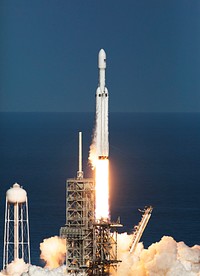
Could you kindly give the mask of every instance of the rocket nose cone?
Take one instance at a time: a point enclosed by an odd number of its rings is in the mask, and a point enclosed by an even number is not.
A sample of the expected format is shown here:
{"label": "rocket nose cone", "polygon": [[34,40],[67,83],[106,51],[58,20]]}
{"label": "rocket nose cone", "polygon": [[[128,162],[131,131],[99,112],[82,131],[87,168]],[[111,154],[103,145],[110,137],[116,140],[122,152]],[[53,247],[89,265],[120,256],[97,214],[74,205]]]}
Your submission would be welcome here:
{"label": "rocket nose cone", "polygon": [[106,54],[104,50],[105,49],[101,49],[99,52],[99,57],[101,55],[102,56],[106,56]]}
{"label": "rocket nose cone", "polygon": [[102,69],[105,69],[106,67],[106,54],[104,50],[105,49],[101,49],[99,52],[98,59],[98,67]]}

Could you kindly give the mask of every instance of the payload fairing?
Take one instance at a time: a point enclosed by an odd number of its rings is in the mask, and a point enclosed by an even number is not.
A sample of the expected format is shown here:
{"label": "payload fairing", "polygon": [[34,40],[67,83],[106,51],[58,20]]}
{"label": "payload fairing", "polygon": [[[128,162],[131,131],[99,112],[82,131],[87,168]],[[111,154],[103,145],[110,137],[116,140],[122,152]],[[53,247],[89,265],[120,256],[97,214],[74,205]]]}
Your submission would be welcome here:
{"label": "payload fairing", "polygon": [[99,83],[98,87],[96,91],[96,147],[98,159],[108,159],[109,152],[108,131],[108,91],[105,85],[105,80],[106,58],[106,54],[105,52],[102,48],[99,52],[98,58],[99,78]]}

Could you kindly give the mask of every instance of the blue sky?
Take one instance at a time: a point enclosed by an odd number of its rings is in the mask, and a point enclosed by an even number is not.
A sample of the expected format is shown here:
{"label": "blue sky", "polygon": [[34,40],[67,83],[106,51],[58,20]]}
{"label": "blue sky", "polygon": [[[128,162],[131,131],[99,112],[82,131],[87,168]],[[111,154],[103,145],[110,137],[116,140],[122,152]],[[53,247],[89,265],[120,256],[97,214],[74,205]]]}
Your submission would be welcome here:
{"label": "blue sky", "polygon": [[132,0],[128,1],[98,0],[33,0],[0,0],[0,111],[60,112],[83,111],[94,111],[95,105],[95,93],[98,82],[97,53],[103,47],[107,54],[107,64],[106,81],[110,96],[110,112],[200,112],[200,0]]}

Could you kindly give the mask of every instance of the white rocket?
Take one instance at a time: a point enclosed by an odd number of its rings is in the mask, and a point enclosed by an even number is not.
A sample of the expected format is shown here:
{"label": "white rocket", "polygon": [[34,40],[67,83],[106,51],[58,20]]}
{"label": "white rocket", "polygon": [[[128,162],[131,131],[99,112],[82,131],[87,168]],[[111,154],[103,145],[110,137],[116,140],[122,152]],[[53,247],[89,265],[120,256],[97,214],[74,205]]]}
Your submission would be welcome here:
{"label": "white rocket", "polygon": [[108,159],[109,152],[108,131],[108,91],[106,87],[105,86],[105,80],[106,58],[106,54],[105,52],[102,48],[99,52],[98,58],[99,78],[99,83],[98,87],[96,91],[96,147],[98,159]]}

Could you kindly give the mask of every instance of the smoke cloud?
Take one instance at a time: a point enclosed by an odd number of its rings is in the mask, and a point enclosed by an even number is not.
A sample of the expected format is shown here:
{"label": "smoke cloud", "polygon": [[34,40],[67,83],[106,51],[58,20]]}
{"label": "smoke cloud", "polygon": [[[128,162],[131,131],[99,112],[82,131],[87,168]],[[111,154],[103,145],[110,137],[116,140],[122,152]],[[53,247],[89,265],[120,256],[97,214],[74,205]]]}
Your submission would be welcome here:
{"label": "smoke cloud", "polygon": [[23,272],[27,272],[28,270],[29,264],[27,264],[22,260],[24,259],[15,259],[14,261],[9,264],[8,265],[6,270],[2,270],[0,273],[0,276],[6,275],[13,276],[18,276],[22,275]]}
{"label": "smoke cloud", "polygon": [[66,240],[61,238],[57,236],[55,236],[47,239],[46,239],[40,244],[40,248],[41,252],[40,258],[44,260],[46,264],[45,268],[46,267],[51,269],[56,268],[60,266],[64,263],[65,259],[66,249]]}
{"label": "smoke cloud", "polygon": [[97,154],[96,139],[96,128],[93,132],[93,136],[91,145],[90,146],[89,154],[88,161],[89,159],[89,163],[91,166],[93,170],[96,166],[96,161],[98,158]]}
{"label": "smoke cloud", "polygon": [[45,269],[35,266],[30,266],[28,271],[27,273],[23,273],[22,276],[88,276],[84,273],[75,273],[77,274],[73,273],[67,274],[66,271],[66,267],[64,266],[62,266],[58,268],[51,270],[47,269],[43,268]]}
{"label": "smoke cloud", "polygon": [[[153,244],[146,250],[141,242],[138,244],[135,252],[130,254],[129,251],[133,236],[126,233],[118,234],[118,259],[123,260],[119,267],[117,274],[113,272],[111,276],[181,276],[200,276],[200,246],[196,245],[192,247],[187,246],[184,242],[176,242],[172,237],[164,236],[160,241]],[[66,274],[66,267],[63,265],[53,269],[47,268],[43,268],[27,264],[26,265],[22,259],[17,259],[10,264],[9,264],[6,270],[0,272],[0,276],[21,276],[64,276],[68,275],[75,276],[74,274]],[[45,239],[41,244],[42,252],[41,254],[42,258],[46,260],[46,264],[50,266],[49,261],[53,259],[52,254],[56,259],[56,265],[63,261],[63,257],[66,250],[65,241],[57,237],[51,237],[53,238]],[[86,273],[80,273],[75,275],[78,276],[86,276]],[[54,260],[52,265],[55,265]]]}
{"label": "smoke cloud", "polygon": [[129,250],[131,238],[132,235],[128,235],[125,233],[118,235],[118,246],[119,251],[118,258],[123,261],[119,267],[117,275],[120,276],[125,276],[123,275],[132,276],[134,275],[141,276],[200,276],[200,246],[196,245],[192,247],[188,247],[187,245],[182,242],[177,242],[171,237],[165,236],[160,240],[162,241],[152,244],[148,249],[144,249],[143,244],[139,243],[134,254],[130,254]]}
{"label": "smoke cloud", "polygon": [[61,276],[68,275],[64,272],[66,271],[66,267],[64,266],[62,266],[58,268],[50,270],[46,268],[42,268],[37,266],[30,266],[27,272],[28,273],[23,273],[22,276]]}
{"label": "smoke cloud", "polygon": [[89,158],[88,156],[89,162],[89,163],[92,167],[93,170],[96,166],[95,166],[97,158],[97,154],[96,149],[95,142],[93,139],[91,146],[90,144]]}

